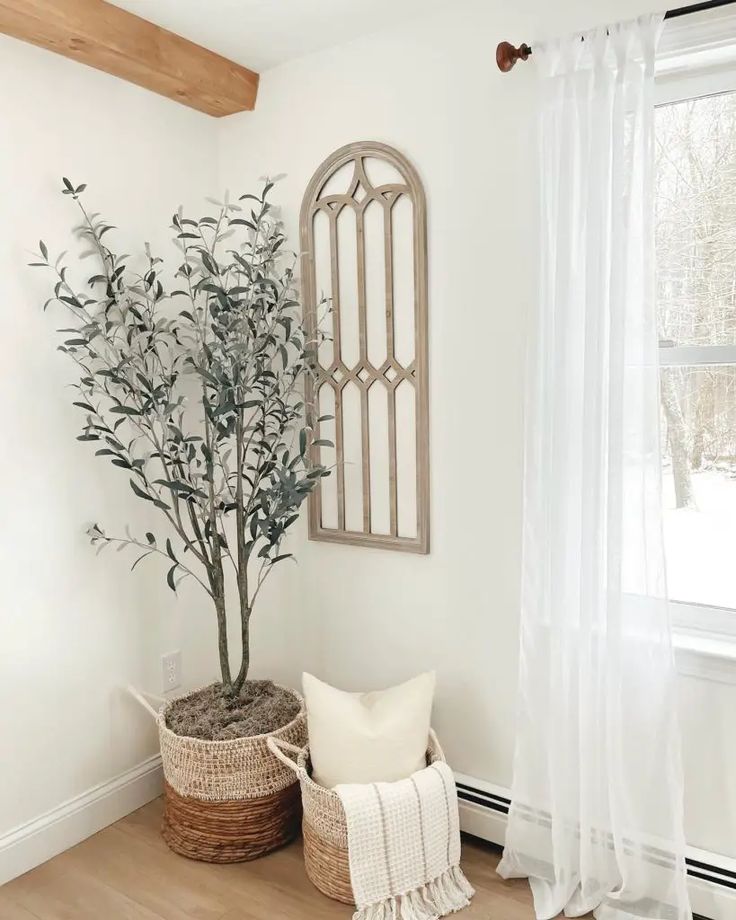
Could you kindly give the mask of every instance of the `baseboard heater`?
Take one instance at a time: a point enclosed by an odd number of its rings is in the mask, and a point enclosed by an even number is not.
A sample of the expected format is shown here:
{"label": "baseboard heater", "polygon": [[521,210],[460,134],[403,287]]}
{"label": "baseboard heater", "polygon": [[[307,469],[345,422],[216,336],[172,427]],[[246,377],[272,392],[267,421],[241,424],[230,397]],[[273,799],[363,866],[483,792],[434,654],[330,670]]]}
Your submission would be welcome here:
{"label": "baseboard heater", "polygon": [[[460,802],[464,801],[488,810],[498,815],[507,816],[511,803],[511,799],[503,795],[486,791],[463,782],[456,781],[457,793]],[[732,891],[736,891],[736,872],[703,861],[686,858],[687,872],[690,877],[706,881],[711,884]],[[693,920],[710,920],[710,918],[694,913]]]}

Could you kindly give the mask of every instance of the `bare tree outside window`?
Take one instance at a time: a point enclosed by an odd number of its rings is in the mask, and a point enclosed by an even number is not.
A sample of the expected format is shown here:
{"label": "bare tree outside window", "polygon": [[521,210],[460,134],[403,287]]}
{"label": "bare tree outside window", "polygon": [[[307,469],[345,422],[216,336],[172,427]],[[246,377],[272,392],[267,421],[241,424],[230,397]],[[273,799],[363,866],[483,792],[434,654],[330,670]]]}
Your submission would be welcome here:
{"label": "bare tree outside window", "polygon": [[657,288],[660,344],[663,469],[666,510],[665,529],[670,593],[677,600],[736,608],[736,577],[732,574],[736,537],[736,93],[724,93],[661,106],[657,111],[656,204]]}

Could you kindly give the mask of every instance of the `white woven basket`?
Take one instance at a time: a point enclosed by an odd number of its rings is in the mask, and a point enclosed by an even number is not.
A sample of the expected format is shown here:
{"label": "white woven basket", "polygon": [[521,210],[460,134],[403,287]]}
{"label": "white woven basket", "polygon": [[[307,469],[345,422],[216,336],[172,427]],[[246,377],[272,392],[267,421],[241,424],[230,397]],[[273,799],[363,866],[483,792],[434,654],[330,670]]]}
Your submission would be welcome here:
{"label": "white woven basket", "polygon": [[151,712],[158,726],[163,767],[166,782],[180,795],[210,801],[219,801],[258,798],[283,790],[296,781],[293,772],[273,755],[267,744],[269,737],[301,748],[307,741],[306,713],[302,697],[296,691],[283,687],[299,701],[300,711],[292,721],[271,733],[248,737],[213,741],[180,736],[166,726],[166,716],[175,701],[198,692],[194,690],[168,701],[157,711],[139,694],[131,689],[138,700]]}

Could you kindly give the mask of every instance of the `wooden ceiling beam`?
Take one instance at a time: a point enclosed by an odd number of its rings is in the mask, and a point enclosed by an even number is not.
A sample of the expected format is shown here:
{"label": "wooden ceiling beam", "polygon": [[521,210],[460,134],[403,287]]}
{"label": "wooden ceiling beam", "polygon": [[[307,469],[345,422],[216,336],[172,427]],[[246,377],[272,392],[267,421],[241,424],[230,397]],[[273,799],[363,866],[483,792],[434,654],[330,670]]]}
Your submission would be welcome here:
{"label": "wooden ceiling beam", "polygon": [[0,32],[55,52],[143,87],[213,116],[221,116],[254,109],[259,79],[258,74],[148,21],[102,0],[0,0]]}

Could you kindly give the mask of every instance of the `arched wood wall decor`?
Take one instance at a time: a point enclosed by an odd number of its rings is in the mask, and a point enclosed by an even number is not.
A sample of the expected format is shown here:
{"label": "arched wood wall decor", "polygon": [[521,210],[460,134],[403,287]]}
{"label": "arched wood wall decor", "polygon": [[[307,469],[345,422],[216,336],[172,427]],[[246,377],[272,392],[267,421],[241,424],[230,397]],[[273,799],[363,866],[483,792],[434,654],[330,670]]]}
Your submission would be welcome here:
{"label": "arched wood wall decor", "polygon": [[307,401],[316,416],[333,416],[316,426],[315,440],[331,440],[335,447],[312,446],[315,458],[333,468],[333,475],[322,481],[309,500],[309,538],[422,553],[429,552],[428,366],[426,204],[422,184],[413,166],[397,150],[377,142],[359,142],[338,149],[317,169],[305,192],[300,215],[303,301],[309,335],[315,335],[320,302],[326,297],[331,305],[322,325],[331,340],[320,344],[315,378],[308,382]]}

